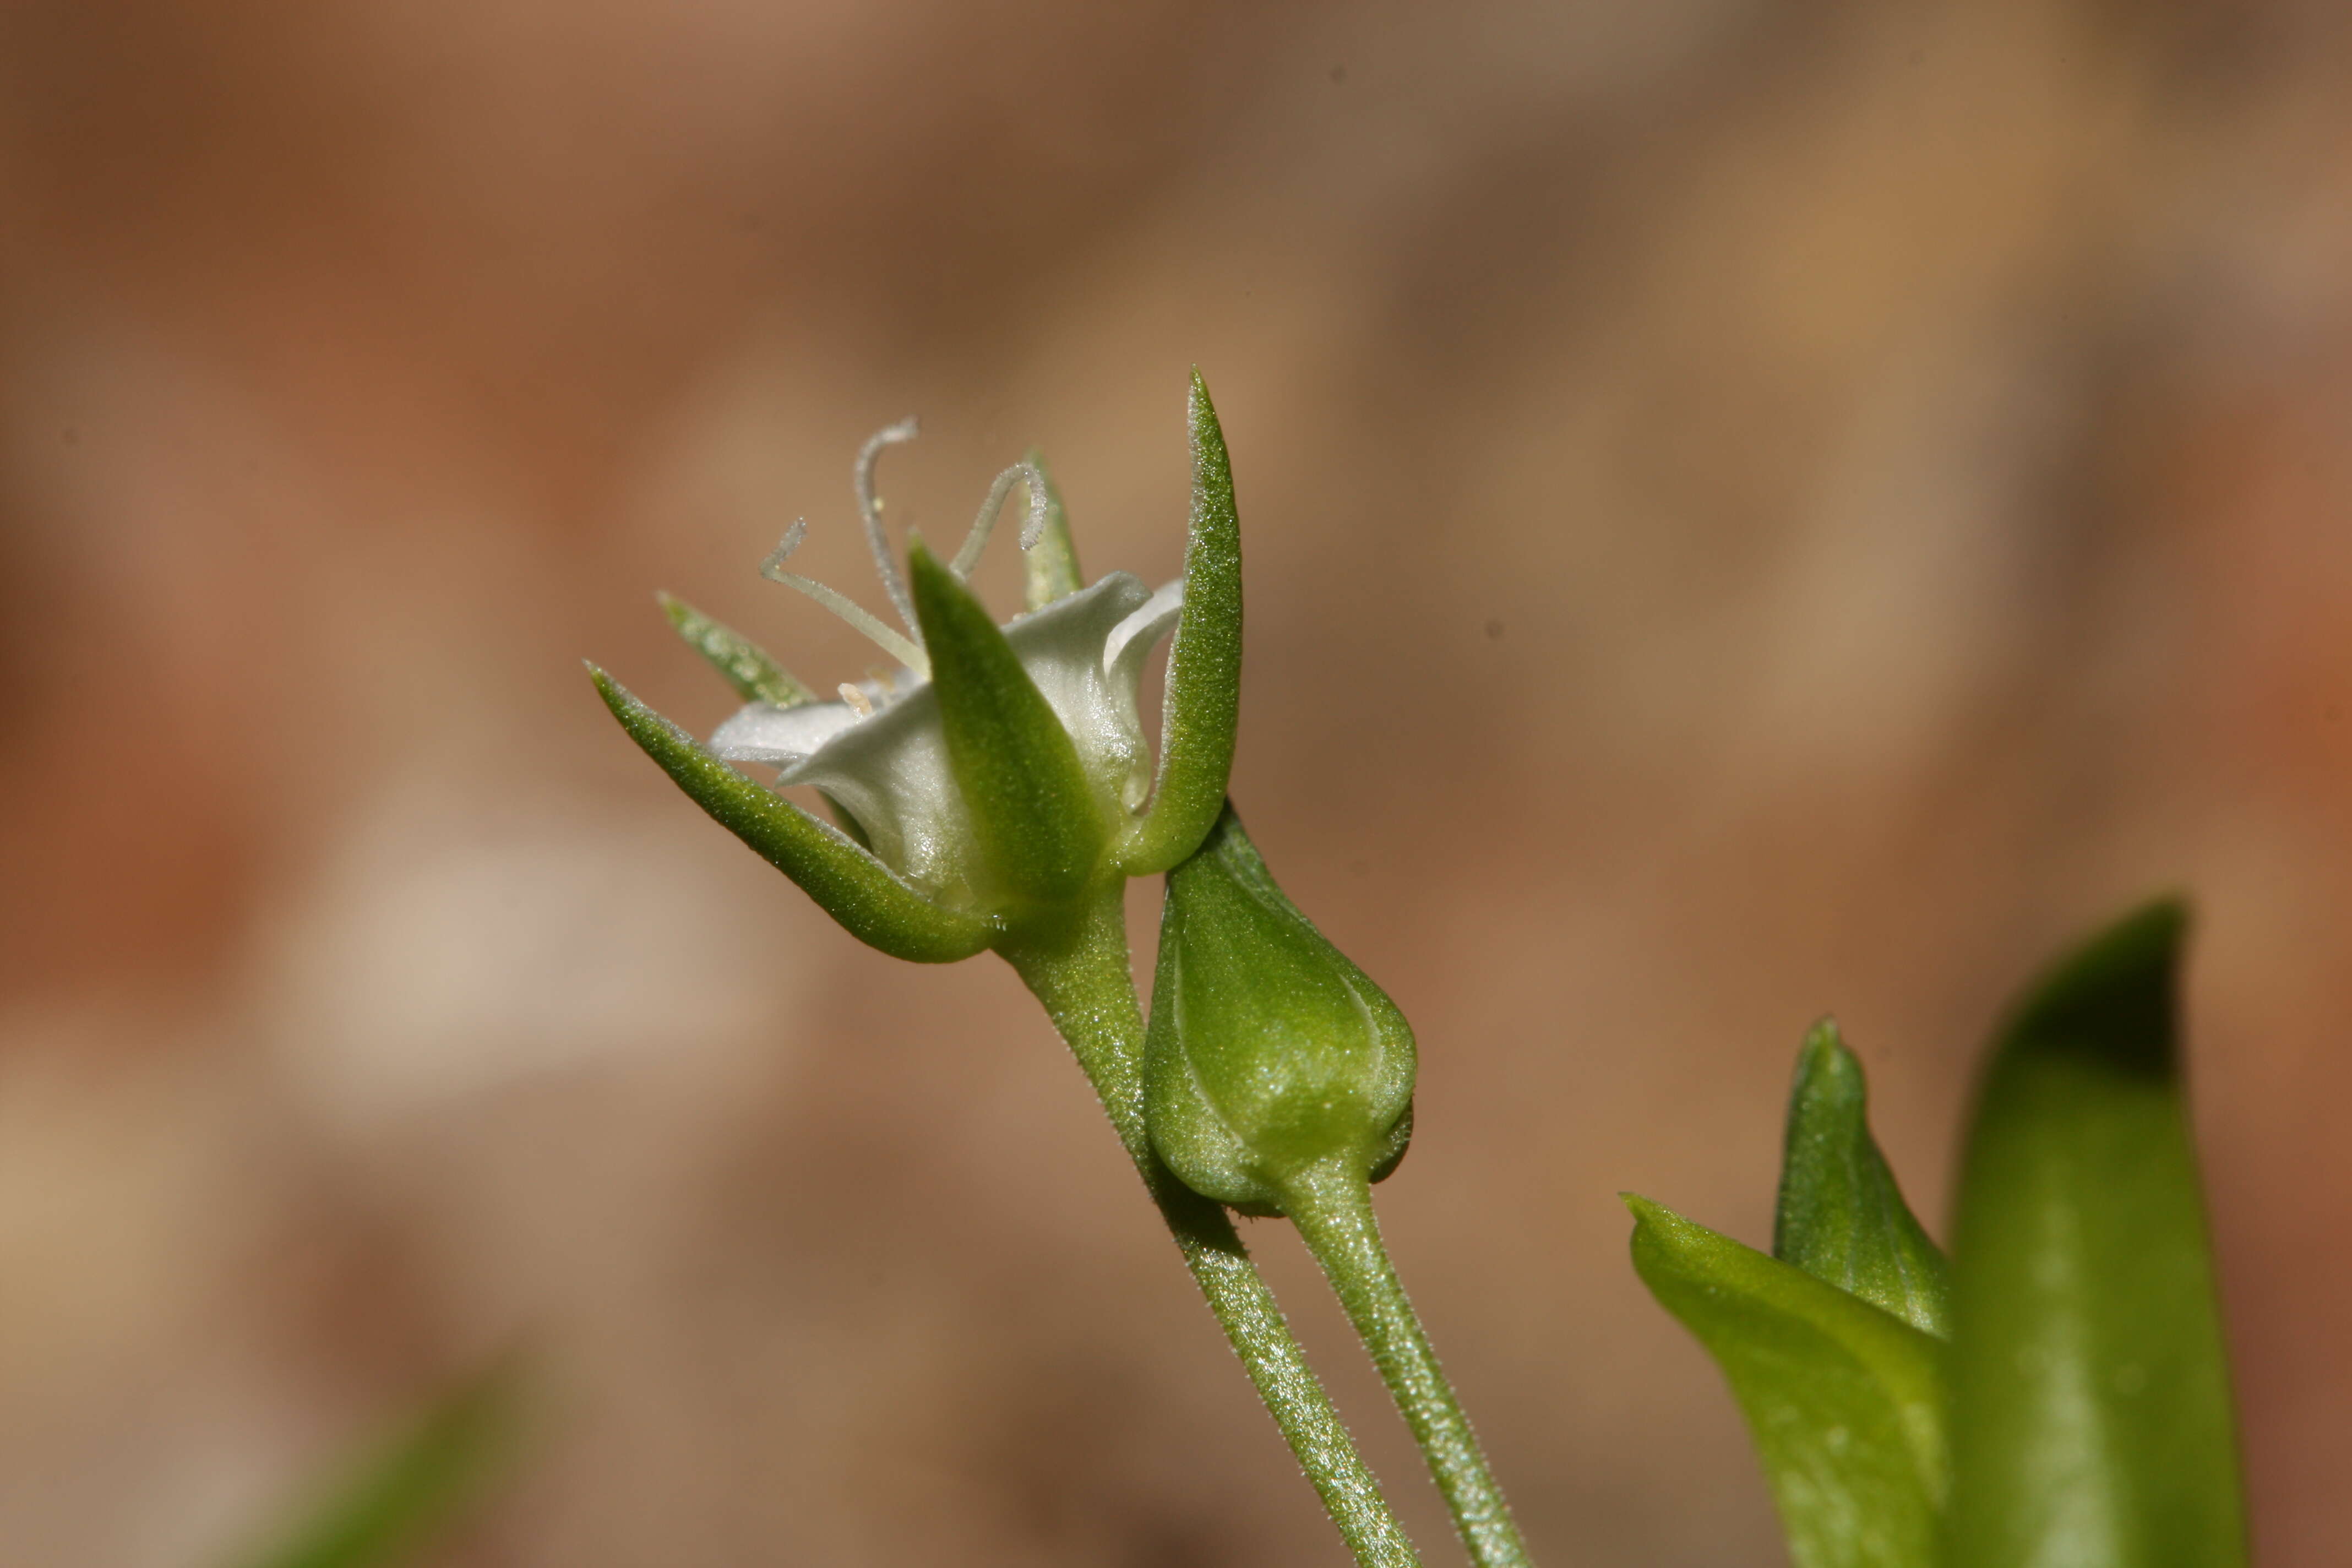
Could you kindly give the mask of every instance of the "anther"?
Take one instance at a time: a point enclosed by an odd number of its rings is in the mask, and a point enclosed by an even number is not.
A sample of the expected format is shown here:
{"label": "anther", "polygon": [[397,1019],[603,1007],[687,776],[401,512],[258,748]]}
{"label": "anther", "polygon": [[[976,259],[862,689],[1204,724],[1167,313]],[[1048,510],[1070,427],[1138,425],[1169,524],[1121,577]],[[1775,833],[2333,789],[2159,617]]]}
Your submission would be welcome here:
{"label": "anther", "polygon": [[838,692],[843,700],[861,720],[872,717],[876,710],[871,699],[857,686],[846,682],[839,684]]}

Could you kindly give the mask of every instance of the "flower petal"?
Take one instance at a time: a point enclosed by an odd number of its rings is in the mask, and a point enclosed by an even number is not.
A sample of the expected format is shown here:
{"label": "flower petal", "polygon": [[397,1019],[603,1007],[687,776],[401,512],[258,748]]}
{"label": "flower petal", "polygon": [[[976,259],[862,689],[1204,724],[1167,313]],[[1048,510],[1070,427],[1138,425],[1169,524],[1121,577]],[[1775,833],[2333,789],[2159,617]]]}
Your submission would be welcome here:
{"label": "flower petal", "polygon": [[750,703],[724,722],[712,737],[711,749],[724,760],[788,766],[817,752],[830,741],[859,721],[860,715],[845,701],[833,701],[784,708],[763,702]]}
{"label": "flower petal", "polygon": [[[817,786],[856,822],[878,858],[931,897],[944,899],[973,887],[982,869],[973,858],[972,822],[950,765],[935,689],[903,670],[892,688],[866,683],[877,710],[864,718],[844,702],[812,703],[788,710],[753,703],[729,719],[713,738],[713,750],[729,760],[780,765],[779,786]],[[1118,822],[1150,785],[1150,762],[1136,703],[1143,659],[1181,610],[1181,584],[1152,594],[1129,574],[1115,573],[1006,625],[1003,634],[1023,668],[1068,732],[1104,822]]]}
{"label": "flower petal", "polygon": [[[1149,784],[1150,763],[1136,700],[1142,658],[1158,632],[1143,616],[1155,598],[1132,574],[1115,571],[1079,593],[1008,625],[1005,634],[1021,663],[1070,734],[1107,821],[1118,822],[1134,806],[1136,791]],[[1123,637],[1122,658],[1114,663],[1110,649]]]}
{"label": "flower petal", "polygon": [[1142,661],[1158,641],[1177,623],[1184,600],[1184,584],[1181,577],[1161,586],[1140,606],[1113,628],[1104,645],[1102,660],[1107,675],[1131,691],[1139,685]]}
{"label": "flower petal", "polygon": [[852,719],[814,752],[792,763],[777,778],[778,786],[814,784],[847,812],[863,830],[877,857],[917,887],[939,900],[973,886],[976,872],[970,818],[950,768],[936,694],[927,681],[865,719]]}

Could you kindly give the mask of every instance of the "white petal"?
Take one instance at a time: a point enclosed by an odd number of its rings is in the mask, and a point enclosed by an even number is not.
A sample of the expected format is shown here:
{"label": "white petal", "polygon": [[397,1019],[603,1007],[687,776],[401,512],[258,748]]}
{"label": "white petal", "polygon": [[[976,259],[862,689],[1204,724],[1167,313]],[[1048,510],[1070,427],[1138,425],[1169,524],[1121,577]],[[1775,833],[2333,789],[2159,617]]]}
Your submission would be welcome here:
{"label": "white petal", "polygon": [[[1130,574],[1113,573],[1084,590],[1007,626],[1007,636],[1024,668],[1067,729],[1106,813],[1122,812],[1135,780],[1148,775],[1150,763],[1136,703],[1142,652],[1149,648],[1149,617],[1137,621],[1154,598]],[[1114,668],[1106,652],[1123,631],[1122,657]]]}
{"label": "white petal", "polygon": [[934,689],[924,682],[869,717],[843,729],[819,750],[788,767],[777,779],[780,785],[810,784],[823,791],[858,822],[877,856],[916,886],[935,895],[971,885],[976,870],[969,816],[950,767]]}
{"label": "white petal", "polygon": [[[972,889],[980,873],[968,811],[952,777],[933,687],[902,670],[890,687],[863,682],[878,710],[862,718],[844,702],[818,703],[784,710],[756,703],[736,714],[714,738],[714,749],[729,759],[782,763],[779,785],[814,785],[854,817],[880,859],[934,897]],[[1129,574],[1115,573],[1005,626],[1005,634],[1022,665],[1068,731],[1106,816],[1126,810],[1126,798],[1149,782],[1149,759],[1137,710],[1137,686],[1144,656],[1173,622],[1181,601],[1181,584],[1152,594]]]}
{"label": "white petal", "polygon": [[1105,670],[1115,683],[1123,683],[1131,697],[1139,684],[1142,662],[1162,636],[1174,626],[1183,605],[1183,580],[1180,578],[1161,586],[1141,605],[1113,628],[1105,643],[1102,658]]}
{"label": "white petal", "polygon": [[764,703],[749,704],[723,723],[712,737],[711,748],[719,757],[730,761],[788,765],[820,750],[838,734],[857,723],[860,716],[845,702],[835,701],[781,708]]}

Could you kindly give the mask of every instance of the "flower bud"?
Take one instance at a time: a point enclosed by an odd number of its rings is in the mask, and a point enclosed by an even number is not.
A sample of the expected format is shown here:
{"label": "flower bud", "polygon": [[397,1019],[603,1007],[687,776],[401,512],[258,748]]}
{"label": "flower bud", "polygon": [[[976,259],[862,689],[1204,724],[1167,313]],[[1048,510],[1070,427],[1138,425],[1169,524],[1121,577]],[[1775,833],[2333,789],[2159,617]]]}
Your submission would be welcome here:
{"label": "flower bud", "polygon": [[1311,1170],[1335,1169],[1359,1179],[1379,1181],[1396,1166],[1409,1140],[1416,1058],[1412,1030],[1390,999],[1317,930],[1277,888],[1229,805],[1197,852],[1169,873],[1146,1057],[1146,1116],[1152,1146],[1180,1180],[1205,1196],[1255,1213],[1283,1213],[1288,1187]]}

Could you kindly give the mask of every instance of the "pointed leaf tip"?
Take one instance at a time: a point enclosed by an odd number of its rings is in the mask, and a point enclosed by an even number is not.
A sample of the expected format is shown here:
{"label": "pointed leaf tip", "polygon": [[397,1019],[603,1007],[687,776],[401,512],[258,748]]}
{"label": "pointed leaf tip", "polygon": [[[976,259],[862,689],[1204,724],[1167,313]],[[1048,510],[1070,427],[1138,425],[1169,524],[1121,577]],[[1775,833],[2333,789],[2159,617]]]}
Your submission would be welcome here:
{"label": "pointed leaf tip", "polygon": [[591,674],[606,705],[630,736],[705,812],[791,879],[851,934],[887,954],[916,962],[954,962],[989,946],[995,933],[990,922],[934,906],[842,833],[730,767],[592,664]]}
{"label": "pointed leaf tip", "polygon": [[2186,939],[2189,917],[2186,901],[2175,895],[2152,900],[2110,925],[2046,973],[2016,1014],[2009,1032],[2012,1040],[2030,1037],[2100,1058],[2116,1068],[2164,1075],[2173,1071],[2178,1043],[2173,1006],[2179,952]]}
{"label": "pointed leaf tip", "polygon": [[1946,1262],[1906,1203],[1868,1124],[1866,1082],[1860,1061],[1843,1041],[1833,1019],[1824,1019],[1811,1030],[1799,1054],[1784,1134],[1784,1161],[1776,1214],[1773,1255],[1832,1286],[1852,1293],[1940,1338],[1948,1335],[1948,1288]]}
{"label": "pointed leaf tip", "polygon": [[1885,1311],[1635,1194],[1622,1194],[1636,1221],[1631,1245],[1636,1271],[1664,1308],[1685,1324],[1716,1360],[1740,1406],[1772,1489],[1794,1561],[1804,1568],[1920,1568],[1931,1561],[1947,1483],[1940,1342]]}
{"label": "pointed leaf tip", "polygon": [[1243,632],[1242,555],[1238,518],[1227,447],[1204,381],[1194,368],[1187,411],[1193,458],[1192,490],[1184,574],[1184,600],[1170,650],[1163,705],[1161,752],[1154,795],[1121,853],[1121,864],[1134,875],[1165,871],[1188,857],[1214,825],[1223,805],[1236,739]]}
{"label": "pointed leaf tip", "polygon": [[2246,1562],[2245,1518],[2228,1374],[2203,1208],[2179,1074],[2175,987],[2187,913],[2178,899],[2147,904],[2084,943],[2032,990],[2002,1035],[1982,1084],[1963,1153],[1954,1236],[1954,1489],[1948,1568],[1992,1568],[2059,1560],[2146,1568],[2230,1568]]}

